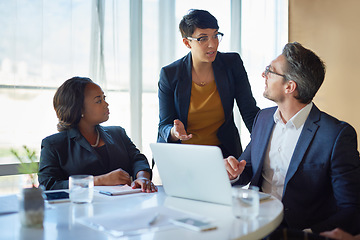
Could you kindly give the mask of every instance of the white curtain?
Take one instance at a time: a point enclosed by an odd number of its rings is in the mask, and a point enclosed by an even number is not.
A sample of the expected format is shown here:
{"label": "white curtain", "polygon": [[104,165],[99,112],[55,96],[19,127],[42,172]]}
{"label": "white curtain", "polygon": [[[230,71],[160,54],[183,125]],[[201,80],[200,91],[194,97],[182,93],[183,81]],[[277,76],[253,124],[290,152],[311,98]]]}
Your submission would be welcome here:
{"label": "white curtain", "polygon": [[[257,102],[257,105],[261,108],[269,107],[275,104],[263,97],[264,85],[264,80],[261,75],[265,68],[274,58],[280,54],[283,47],[288,42],[288,0],[231,0],[231,35],[231,50],[240,53],[246,69],[252,89],[253,95]],[[236,124],[240,131],[241,135],[242,146],[245,147],[248,143],[250,139],[250,135],[242,119],[236,106],[234,114]]]}
{"label": "white curtain", "polygon": [[91,15],[92,13],[91,24],[91,32],[90,55],[90,63],[89,72],[90,78],[97,81],[102,87],[106,88],[106,75],[104,57],[104,31],[105,9],[105,0],[92,0],[92,10]]}

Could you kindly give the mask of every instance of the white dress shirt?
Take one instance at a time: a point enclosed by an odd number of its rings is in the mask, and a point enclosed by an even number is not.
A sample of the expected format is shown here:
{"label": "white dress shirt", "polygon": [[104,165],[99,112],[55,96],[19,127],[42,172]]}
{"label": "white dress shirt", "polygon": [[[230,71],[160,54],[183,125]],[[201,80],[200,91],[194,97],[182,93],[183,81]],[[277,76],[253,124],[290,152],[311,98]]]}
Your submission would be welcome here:
{"label": "white dress shirt", "polygon": [[286,124],[282,121],[279,110],[277,109],[273,116],[275,124],[272,134],[269,141],[264,161],[262,176],[263,176],[262,191],[266,193],[269,193],[280,200],[282,199],[285,178],[293,153],[306,120],[314,103],[311,102],[294,115]]}

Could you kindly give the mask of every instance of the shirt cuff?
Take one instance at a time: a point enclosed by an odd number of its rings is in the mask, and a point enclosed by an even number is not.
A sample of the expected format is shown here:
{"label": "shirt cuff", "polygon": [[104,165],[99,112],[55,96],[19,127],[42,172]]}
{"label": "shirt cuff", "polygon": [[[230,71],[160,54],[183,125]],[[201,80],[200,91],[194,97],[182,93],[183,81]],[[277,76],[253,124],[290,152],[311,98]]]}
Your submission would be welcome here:
{"label": "shirt cuff", "polygon": [[230,181],[231,185],[232,184],[238,181],[240,176],[240,173],[235,179],[231,180]]}

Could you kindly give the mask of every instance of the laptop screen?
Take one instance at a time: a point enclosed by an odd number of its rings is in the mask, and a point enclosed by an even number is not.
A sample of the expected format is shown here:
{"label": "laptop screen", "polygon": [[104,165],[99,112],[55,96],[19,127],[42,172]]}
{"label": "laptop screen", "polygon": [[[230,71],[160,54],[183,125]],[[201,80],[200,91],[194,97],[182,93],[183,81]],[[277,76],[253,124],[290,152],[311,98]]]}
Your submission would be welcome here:
{"label": "laptop screen", "polygon": [[157,168],[166,194],[171,196],[222,204],[231,205],[231,186],[224,164],[222,152],[219,147],[211,146],[187,144],[167,143],[152,143],[150,145]]}

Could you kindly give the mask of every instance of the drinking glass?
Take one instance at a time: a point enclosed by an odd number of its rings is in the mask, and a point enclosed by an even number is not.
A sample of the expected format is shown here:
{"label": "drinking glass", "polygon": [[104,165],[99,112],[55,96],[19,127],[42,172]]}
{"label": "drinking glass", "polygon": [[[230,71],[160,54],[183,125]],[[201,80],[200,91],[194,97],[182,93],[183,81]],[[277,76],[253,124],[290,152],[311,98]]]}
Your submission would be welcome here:
{"label": "drinking glass", "polygon": [[73,175],[69,177],[69,188],[70,198],[71,202],[76,203],[91,203],[93,199],[93,197],[94,179],[92,175]]}
{"label": "drinking glass", "polygon": [[260,202],[259,197],[259,188],[255,186],[250,186],[247,188],[244,186],[238,185],[240,186],[236,186],[232,187],[232,207],[234,216],[238,218],[247,219],[253,219],[257,217],[259,213],[259,206]]}

